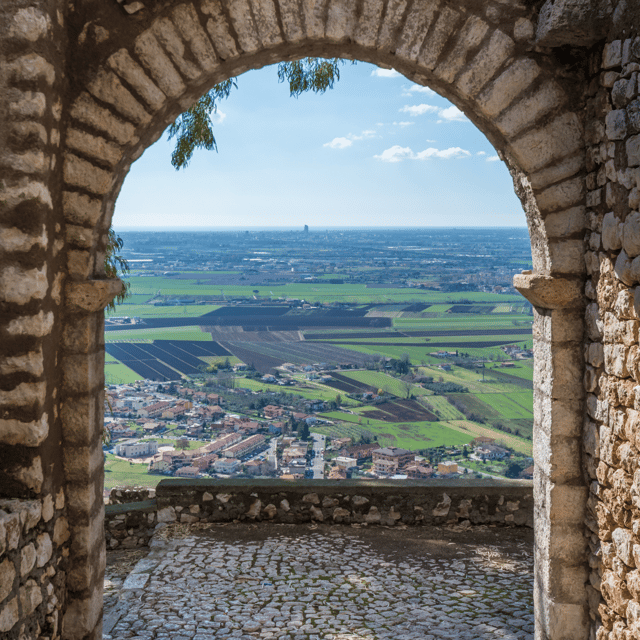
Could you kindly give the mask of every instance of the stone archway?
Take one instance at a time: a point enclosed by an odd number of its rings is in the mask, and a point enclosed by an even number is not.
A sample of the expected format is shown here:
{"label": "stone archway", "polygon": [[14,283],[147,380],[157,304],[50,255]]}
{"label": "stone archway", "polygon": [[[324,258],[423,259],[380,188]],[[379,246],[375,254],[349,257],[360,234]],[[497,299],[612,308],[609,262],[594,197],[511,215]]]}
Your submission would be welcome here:
{"label": "stone archway", "polygon": [[[19,453],[18,463],[3,470],[14,495],[45,496],[63,487],[67,505],[60,502],[60,516],[69,522],[68,571],[65,584],[64,637],[87,638],[99,635],[104,557],[101,496],[103,481],[101,433],[104,343],[102,310],[120,286],[104,278],[103,256],[114,203],[128,168],[180,113],[214,83],[264,65],[309,55],[358,59],[397,69],[414,82],[429,86],[454,102],[485,134],[507,163],[528,219],[535,272],[516,277],[516,286],[536,307],[534,327],[535,354],[536,620],[539,638],[587,638],[588,628],[585,587],[588,573],[583,522],[587,493],[580,460],[583,407],[583,305],[585,205],[585,161],[581,92],[570,80],[566,64],[533,46],[535,12],[525,4],[388,0],[199,0],[158,4],[114,1],[107,5],[81,1],[75,9],[49,16],[34,8],[18,20],[22,42],[48,42],[37,54],[19,50],[12,61],[19,78],[33,77],[34,86],[17,83],[20,120],[35,148],[19,154],[38,169],[8,195],[20,231],[10,236],[11,247],[23,255],[12,273],[24,284],[10,290],[16,353],[36,345],[43,367],[16,356],[2,403],[5,407],[2,443]],[[57,98],[41,109],[35,89],[47,84]],[[18,216],[30,213],[43,224],[42,241],[37,238],[38,225],[23,228]],[[62,34],[72,39],[65,57],[54,43]],[[42,127],[48,137],[44,152],[37,144]],[[67,81],[53,71],[63,58]]]}

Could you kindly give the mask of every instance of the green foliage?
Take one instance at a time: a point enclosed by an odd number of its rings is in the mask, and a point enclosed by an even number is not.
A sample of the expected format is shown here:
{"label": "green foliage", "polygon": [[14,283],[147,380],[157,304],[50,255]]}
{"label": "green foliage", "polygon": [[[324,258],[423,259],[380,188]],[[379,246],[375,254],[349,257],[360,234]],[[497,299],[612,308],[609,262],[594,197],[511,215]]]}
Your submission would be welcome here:
{"label": "green foliage", "polygon": [[297,61],[280,63],[278,67],[278,78],[280,82],[288,81],[291,97],[297,97],[308,90],[317,93],[323,93],[328,89],[333,89],[334,83],[340,79],[339,67],[347,61],[338,58],[326,59],[309,57]]}
{"label": "green foliage", "polygon": [[176,137],[176,145],[171,158],[171,163],[176,170],[187,167],[195,150],[200,147],[209,150],[217,150],[217,145],[213,132],[210,116],[218,110],[216,102],[229,96],[233,88],[237,88],[237,80],[233,78],[216,85],[176,119],[170,126],[168,130],[169,139]]}
{"label": "green foliage", "polygon": [[[124,242],[111,228],[109,231],[104,263],[105,273],[108,278],[117,278],[129,272],[129,266],[127,261],[120,255]],[[128,281],[123,281],[123,289],[107,307],[107,311],[115,311],[116,305],[121,303],[130,295],[130,285]]]}
{"label": "green foliage", "polygon": [[[217,111],[217,103],[230,95],[232,89],[238,86],[234,77],[214,86],[171,124],[168,130],[169,139],[176,138],[176,145],[171,158],[171,164],[177,170],[187,167],[196,149],[217,150],[217,145],[213,132],[213,127],[210,116]],[[291,97],[297,97],[305,92],[324,93],[327,89],[331,89],[340,78],[339,67],[346,62],[341,59],[306,58],[292,62],[283,62],[278,65],[278,78],[280,82],[288,82]]]}

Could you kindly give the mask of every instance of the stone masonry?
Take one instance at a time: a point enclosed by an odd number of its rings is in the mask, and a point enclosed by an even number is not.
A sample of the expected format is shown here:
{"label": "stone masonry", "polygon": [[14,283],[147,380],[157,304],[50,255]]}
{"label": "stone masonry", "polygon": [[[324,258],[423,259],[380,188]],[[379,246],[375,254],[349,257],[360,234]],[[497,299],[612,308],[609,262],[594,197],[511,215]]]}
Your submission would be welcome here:
{"label": "stone masonry", "polygon": [[[44,516],[14,539],[0,557],[17,575],[0,589],[0,621],[5,638],[94,639],[101,635],[104,540],[102,485],[103,310],[122,285],[104,276],[104,253],[114,204],[129,167],[180,113],[213,84],[253,68],[306,56],[338,56],[392,67],[419,84],[430,86],[457,105],[485,134],[508,167],[528,219],[534,270],[516,277],[515,285],[535,306],[535,631],[538,639],[630,638],[640,633],[640,599],[636,563],[640,541],[637,522],[639,374],[637,285],[640,281],[640,130],[638,99],[640,0],[74,0],[4,0],[0,5],[0,456],[0,497],[12,501],[0,514],[12,521],[38,504]],[[26,570],[40,534],[51,537],[52,553],[38,569]]]}
{"label": "stone masonry", "polygon": [[339,525],[392,526],[399,525],[424,526],[454,525],[464,529],[484,524],[533,527],[533,496],[531,484],[522,482],[452,481],[414,481],[409,483],[352,481],[307,481],[294,483],[272,480],[232,481],[190,480],[164,480],[158,485],[155,499],[138,500],[141,492],[112,490],[124,496],[130,495],[131,501],[107,505],[105,521],[106,545],[109,550],[147,546],[155,531],[169,523],[187,524],[237,522],[279,524],[325,523]]}

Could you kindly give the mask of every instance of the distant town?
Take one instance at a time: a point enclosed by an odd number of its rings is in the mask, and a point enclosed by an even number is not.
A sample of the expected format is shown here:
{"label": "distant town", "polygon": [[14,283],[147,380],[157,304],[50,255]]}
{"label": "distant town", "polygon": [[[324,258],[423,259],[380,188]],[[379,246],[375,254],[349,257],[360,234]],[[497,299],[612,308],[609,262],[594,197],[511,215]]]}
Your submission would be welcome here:
{"label": "distant town", "polygon": [[531,307],[510,285],[513,274],[531,266],[527,232],[519,229],[477,230],[419,229],[411,230],[215,232],[199,233],[125,233],[123,255],[129,262],[129,298],[106,316],[105,486],[134,485],[154,486],[163,477],[255,477],[348,479],[352,477],[418,479],[446,476],[528,478],[531,474],[532,390]]}

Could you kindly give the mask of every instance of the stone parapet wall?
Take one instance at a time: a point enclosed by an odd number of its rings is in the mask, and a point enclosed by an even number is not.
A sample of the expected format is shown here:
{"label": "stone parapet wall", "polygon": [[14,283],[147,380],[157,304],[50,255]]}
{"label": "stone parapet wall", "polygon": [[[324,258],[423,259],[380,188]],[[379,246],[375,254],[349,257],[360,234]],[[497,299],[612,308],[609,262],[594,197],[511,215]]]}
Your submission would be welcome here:
{"label": "stone parapet wall", "polygon": [[107,506],[105,524],[107,547],[113,549],[147,545],[157,525],[164,523],[226,522],[237,521],[297,524],[316,522],[341,525],[355,524],[392,526],[400,524],[415,526],[456,524],[468,527],[483,524],[503,526],[533,526],[533,487],[529,482],[443,481],[416,481],[409,483],[359,481],[303,481],[293,484],[286,481],[262,480],[215,481],[205,480],[163,480],[158,486],[155,500]]}
{"label": "stone parapet wall", "polygon": [[4,640],[16,640],[24,638],[61,638],[61,609],[65,604],[66,558],[69,552],[65,544],[69,538],[69,530],[66,518],[62,515],[64,508],[64,495],[61,490],[56,498],[49,496],[43,500],[0,500],[0,637]]}
{"label": "stone parapet wall", "polygon": [[146,487],[134,486],[121,486],[112,488],[108,500],[109,505],[123,504],[146,501],[155,497],[155,489]]}

